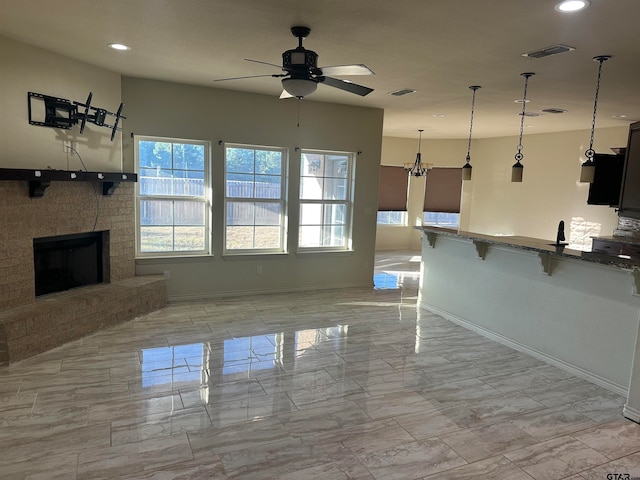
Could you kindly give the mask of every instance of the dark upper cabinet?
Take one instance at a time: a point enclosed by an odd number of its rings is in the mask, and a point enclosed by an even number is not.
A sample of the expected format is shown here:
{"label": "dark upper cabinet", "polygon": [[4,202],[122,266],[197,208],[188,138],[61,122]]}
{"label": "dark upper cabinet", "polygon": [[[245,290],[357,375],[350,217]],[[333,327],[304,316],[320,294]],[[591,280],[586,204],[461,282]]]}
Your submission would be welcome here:
{"label": "dark upper cabinet", "polygon": [[640,121],[630,125],[630,128],[625,160],[625,166],[619,205],[619,215],[625,217],[640,218]]}
{"label": "dark upper cabinet", "polygon": [[618,205],[622,183],[625,156],[621,154],[619,155],[596,153],[594,157],[595,169],[594,181],[590,185],[587,203],[591,205],[607,205],[613,207],[617,207]]}

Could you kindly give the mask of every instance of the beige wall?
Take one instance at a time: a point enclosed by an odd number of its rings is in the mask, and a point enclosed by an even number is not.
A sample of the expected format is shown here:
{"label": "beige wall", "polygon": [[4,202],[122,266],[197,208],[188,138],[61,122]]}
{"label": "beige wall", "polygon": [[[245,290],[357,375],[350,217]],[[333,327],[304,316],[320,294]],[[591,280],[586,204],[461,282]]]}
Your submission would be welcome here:
{"label": "beige wall", "polygon": [[[120,100],[120,75],[110,71],[90,65],[40,49],[0,37],[0,57],[2,61],[2,71],[0,75],[0,142],[3,152],[0,158],[0,168],[13,168],[79,170],[83,169],[78,158],[63,151],[63,139],[78,142],[78,150],[87,168],[91,171],[121,171],[122,160],[120,134],[111,143],[109,129],[87,124],[83,135],[79,135],[79,125],[67,130],[29,125],[27,95],[29,91],[84,103],[89,93],[93,92],[93,105],[111,111],[117,110]],[[44,106],[40,103],[34,103],[34,113],[44,118]]]}
{"label": "beige wall", "polygon": [[[474,143],[473,174],[468,230],[475,232],[496,235],[519,235],[547,239],[555,239],[559,221],[564,219],[567,241],[572,236],[576,244],[581,236],[587,240],[590,235],[611,235],[617,224],[617,216],[615,209],[605,206],[587,205],[589,184],[579,183],[580,164],[585,160],[584,152],[588,146],[590,132],[585,130],[547,134],[527,135],[523,138],[524,174],[522,183],[510,183],[510,171],[516,149],[517,137],[482,139]],[[615,128],[597,129],[593,148],[598,152],[611,153],[610,147],[626,146],[628,125]]]}
{"label": "beige wall", "polygon": [[[129,134],[169,137],[210,141],[212,146],[213,210],[213,256],[183,259],[142,259],[137,261],[137,274],[169,273],[168,291],[170,300],[192,299],[229,294],[285,291],[348,286],[371,286],[373,280],[378,182],[382,137],[383,110],[308,101],[280,100],[276,97],[132,78],[124,78],[122,84],[123,99],[131,118],[126,122],[123,148],[125,168],[134,168],[134,141]],[[287,147],[289,154],[289,199],[296,199],[299,189],[299,148],[355,152],[363,152],[357,157],[353,223],[353,252],[315,254],[296,253],[299,210],[296,200],[288,202],[288,255],[267,255],[222,256],[223,206],[223,146],[219,142]],[[297,128],[298,105],[300,109],[300,124]]]}
{"label": "beige wall", "polygon": [[[589,185],[578,182],[580,168],[589,139],[590,130],[546,134],[530,134],[523,137],[524,174],[523,183],[511,183],[510,178],[518,137],[509,137],[473,140],[471,153],[473,169],[473,179],[463,183],[460,229],[474,232],[496,235],[517,235],[554,240],[560,219],[565,221],[565,236],[575,247],[590,244],[590,235],[611,235],[618,224],[615,209],[606,206],[586,205]],[[425,179],[413,177],[410,182],[408,227],[378,227],[376,249],[381,250],[419,248],[419,233],[411,229],[420,222]],[[463,166],[466,155],[467,140],[422,140],[423,161],[432,163],[436,166]],[[417,140],[384,137],[383,141],[382,165],[397,165],[414,160],[417,150]],[[594,149],[602,153],[612,153],[610,148],[626,146],[628,129],[626,125],[621,127],[597,129],[595,134]]]}

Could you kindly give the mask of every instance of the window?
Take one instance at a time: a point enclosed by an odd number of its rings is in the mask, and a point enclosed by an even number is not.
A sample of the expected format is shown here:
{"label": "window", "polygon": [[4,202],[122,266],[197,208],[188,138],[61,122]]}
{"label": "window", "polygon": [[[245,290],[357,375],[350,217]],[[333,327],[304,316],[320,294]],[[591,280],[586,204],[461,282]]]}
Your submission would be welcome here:
{"label": "window", "polygon": [[285,149],[256,147],[237,145],[230,145],[225,148],[225,252],[232,253],[250,252],[255,253],[284,252],[285,240],[284,229],[286,189],[285,184],[286,153]]}
{"label": "window", "polygon": [[407,226],[407,212],[403,211],[377,211],[377,225],[386,225]]}
{"label": "window", "polygon": [[153,256],[209,254],[209,219],[210,215],[209,180],[210,149],[207,142],[145,137],[136,137],[135,142],[136,167],[139,177],[137,185],[137,256]]}
{"label": "window", "polygon": [[458,228],[462,188],[462,168],[432,168],[427,175],[425,188],[424,207],[424,215],[423,220],[425,225],[438,226],[452,228]]}
{"label": "window", "polygon": [[393,166],[380,166],[377,225],[388,225],[405,226],[407,223],[407,217],[406,213],[407,207],[408,179],[407,171],[403,167]]}
{"label": "window", "polygon": [[303,151],[301,157],[300,208],[299,247],[303,249],[326,249],[343,250],[351,247],[351,217],[354,173],[354,158],[352,154],[342,153]]}

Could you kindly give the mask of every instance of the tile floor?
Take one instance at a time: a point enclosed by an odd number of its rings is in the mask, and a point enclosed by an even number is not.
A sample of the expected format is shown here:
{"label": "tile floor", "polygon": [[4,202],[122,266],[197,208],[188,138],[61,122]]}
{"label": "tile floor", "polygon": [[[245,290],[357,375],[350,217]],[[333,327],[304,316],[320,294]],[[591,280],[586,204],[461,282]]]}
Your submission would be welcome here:
{"label": "tile floor", "polygon": [[205,303],[175,305],[7,367],[0,367],[0,479],[274,479],[285,480],[400,479],[604,479],[614,473],[640,477],[640,426],[621,417],[624,398],[489,340],[416,307],[419,263],[410,253],[377,256],[377,284],[384,288],[268,295],[220,299]]}

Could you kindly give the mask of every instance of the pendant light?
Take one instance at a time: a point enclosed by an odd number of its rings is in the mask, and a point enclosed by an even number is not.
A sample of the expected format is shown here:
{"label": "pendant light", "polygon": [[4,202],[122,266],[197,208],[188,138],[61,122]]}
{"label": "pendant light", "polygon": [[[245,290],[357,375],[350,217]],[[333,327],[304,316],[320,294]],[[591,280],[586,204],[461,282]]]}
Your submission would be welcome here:
{"label": "pendant light", "polygon": [[416,160],[412,163],[408,162],[404,164],[404,168],[407,170],[409,175],[417,177],[423,176],[427,174],[428,169],[432,167],[432,164],[423,164],[421,160],[421,155],[420,151],[421,145],[421,138],[423,129],[419,129],[419,136],[420,134],[419,141],[418,152],[416,156]]}
{"label": "pendant light", "polygon": [[481,87],[476,85],[468,87],[473,91],[472,97],[471,114],[469,135],[468,144],[468,149],[466,158],[466,162],[462,168],[462,181],[471,180],[472,176],[472,167],[470,163],[470,154],[472,135],[473,121],[474,115],[475,101],[476,91]]}
{"label": "pendant light", "polygon": [[514,157],[516,159],[516,163],[512,167],[512,171],[511,182],[522,182],[523,174],[523,165],[520,163],[524,156],[523,157],[522,151],[523,147],[522,142],[523,130],[527,98],[527,91],[529,78],[536,74],[531,72],[527,72],[520,74],[525,78],[523,98],[522,101],[522,108],[520,126],[519,142],[517,146],[517,152]]}
{"label": "pendant light", "polygon": [[608,55],[601,55],[593,58],[593,60],[599,62],[599,66],[597,80],[592,121],[590,140],[589,147],[585,153],[586,161],[581,165],[580,182],[585,183],[589,183],[593,182],[595,174],[595,163],[593,160],[595,153],[593,146],[597,107],[603,63],[612,57]]}

